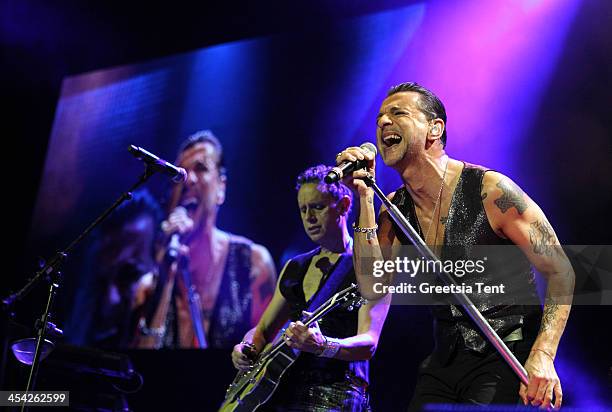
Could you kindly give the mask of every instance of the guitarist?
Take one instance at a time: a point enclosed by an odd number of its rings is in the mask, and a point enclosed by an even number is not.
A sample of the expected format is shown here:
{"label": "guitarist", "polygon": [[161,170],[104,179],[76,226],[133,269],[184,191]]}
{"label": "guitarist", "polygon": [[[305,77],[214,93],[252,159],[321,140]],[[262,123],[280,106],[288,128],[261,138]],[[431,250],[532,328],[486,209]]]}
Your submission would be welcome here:
{"label": "guitarist", "polygon": [[305,232],[318,247],[311,251],[291,258],[285,265],[280,276],[272,299],[255,328],[247,332],[242,342],[235,346],[232,355],[233,365],[240,370],[246,370],[251,366],[253,358],[272,340],[287,321],[292,321],[282,336],[289,346],[302,352],[296,361],[285,373],[278,387],[268,402],[260,410],[304,410],[369,411],[368,386],[368,361],[374,354],[388,309],[389,300],[382,299],[373,304],[363,304],[358,311],[337,309],[327,314],[323,320],[308,327],[301,322],[306,309],[319,292],[332,294],[356,282],[352,261],[352,240],[347,229],[347,219],[351,206],[352,192],[342,183],[327,184],[322,181],[331,168],[321,165],[306,170],[297,178],[298,204]]}

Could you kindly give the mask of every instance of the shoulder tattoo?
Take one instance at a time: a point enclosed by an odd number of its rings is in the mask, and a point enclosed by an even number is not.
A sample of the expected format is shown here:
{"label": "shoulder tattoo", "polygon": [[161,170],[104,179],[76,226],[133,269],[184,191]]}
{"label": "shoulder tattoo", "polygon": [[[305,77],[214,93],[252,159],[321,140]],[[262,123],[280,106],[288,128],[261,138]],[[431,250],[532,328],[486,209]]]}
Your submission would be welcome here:
{"label": "shoulder tattoo", "polygon": [[502,195],[494,201],[495,205],[504,213],[510,209],[515,208],[519,214],[524,213],[528,206],[524,198],[525,194],[517,185],[507,179],[502,179],[495,185],[502,190]]}

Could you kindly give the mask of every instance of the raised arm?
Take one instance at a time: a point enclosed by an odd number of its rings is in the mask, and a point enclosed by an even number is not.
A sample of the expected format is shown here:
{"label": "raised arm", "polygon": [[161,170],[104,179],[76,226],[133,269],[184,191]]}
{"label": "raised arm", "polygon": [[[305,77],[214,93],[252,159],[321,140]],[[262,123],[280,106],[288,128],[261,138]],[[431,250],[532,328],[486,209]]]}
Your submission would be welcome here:
{"label": "raised arm", "polygon": [[[378,230],[376,232],[377,222],[376,213],[374,209],[374,191],[363,182],[363,178],[368,174],[375,178],[375,155],[358,147],[351,147],[340,153],[336,160],[338,164],[346,160],[350,161],[368,159],[368,169],[357,170],[352,175],[345,178],[345,182],[355,193],[359,200],[359,215],[355,225],[366,231],[355,232],[354,239],[354,265],[356,276],[362,296],[370,301],[374,301],[383,298],[386,294],[374,293],[374,284],[380,282],[386,285],[391,283],[392,274],[386,273],[381,277],[373,277],[372,270],[374,261],[386,259],[391,259],[390,253],[394,238],[391,222],[387,213],[383,208],[380,213]],[[393,197],[392,193],[389,198]]]}

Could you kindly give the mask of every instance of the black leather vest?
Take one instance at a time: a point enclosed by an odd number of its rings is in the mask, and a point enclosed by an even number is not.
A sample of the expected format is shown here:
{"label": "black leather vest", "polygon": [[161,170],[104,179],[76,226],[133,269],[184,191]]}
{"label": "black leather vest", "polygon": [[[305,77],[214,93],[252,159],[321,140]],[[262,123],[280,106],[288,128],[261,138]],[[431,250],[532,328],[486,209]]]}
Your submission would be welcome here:
{"label": "black leather vest", "polygon": [[[487,262],[487,271],[481,274],[471,273],[469,283],[482,282],[489,285],[491,280],[487,273],[496,273],[496,279],[504,278],[512,280],[513,286],[521,289],[522,296],[529,295],[531,302],[537,302],[534,278],[530,263],[521,251],[509,241],[498,236],[490,226],[481,198],[482,180],[487,169],[466,163],[461,174],[452,198],[446,223],[444,241],[440,259],[446,260],[473,259],[473,246],[484,245],[507,245],[503,254],[498,254]],[[431,306],[434,317],[434,331],[436,346],[434,352],[443,361],[448,359],[459,341],[467,348],[479,352],[484,352],[489,349],[490,345],[459,306],[451,304]],[[527,339],[533,339],[537,333],[540,310],[539,306],[513,302],[515,295],[509,293],[502,305],[498,297],[484,293],[473,293],[468,296],[502,338],[520,327],[523,327],[523,336]],[[408,219],[422,237],[413,200],[406,188],[402,187],[396,191],[393,202]],[[402,244],[411,244],[398,227],[394,223],[394,230]]]}
{"label": "black leather vest", "polygon": [[[210,317],[210,325],[206,338],[209,348],[232,348],[236,343],[241,341],[245,333],[252,328],[251,319],[252,296],[250,275],[251,271],[251,265],[252,243],[244,238],[237,237],[232,235],[228,248],[228,253],[216,302]],[[180,289],[174,288],[174,296],[165,321],[166,331],[163,340],[163,348],[178,348],[178,322],[176,314],[176,300]],[[149,316],[150,321],[159,301],[165,280],[158,282],[155,296],[150,307]]]}
{"label": "black leather vest", "polygon": [[207,338],[210,347],[219,348],[231,348],[236,342],[240,342],[245,333],[252,327],[251,322],[252,297],[251,286],[251,268],[252,242],[232,237],[229,248],[221,285],[210,320],[210,325]]}

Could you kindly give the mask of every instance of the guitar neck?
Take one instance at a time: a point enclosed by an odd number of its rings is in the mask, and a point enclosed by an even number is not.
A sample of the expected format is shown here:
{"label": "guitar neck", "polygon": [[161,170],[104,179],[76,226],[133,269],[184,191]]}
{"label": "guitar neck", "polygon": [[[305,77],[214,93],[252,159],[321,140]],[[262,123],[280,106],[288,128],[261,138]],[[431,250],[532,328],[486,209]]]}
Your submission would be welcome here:
{"label": "guitar neck", "polygon": [[[309,326],[321,319],[328,313],[343,303],[351,291],[356,290],[357,286],[354,284],[339,292],[333,296],[315,310],[304,323],[304,325]],[[262,353],[262,360],[276,355],[286,344],[286,340],[282,339],[282,334],[280,334],[276,342],[272,345],[268,351]],[[294,349],[294,351],[297,355],[300,352]]]}

